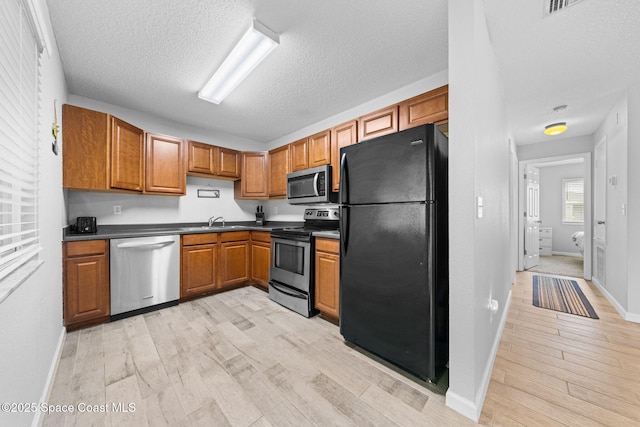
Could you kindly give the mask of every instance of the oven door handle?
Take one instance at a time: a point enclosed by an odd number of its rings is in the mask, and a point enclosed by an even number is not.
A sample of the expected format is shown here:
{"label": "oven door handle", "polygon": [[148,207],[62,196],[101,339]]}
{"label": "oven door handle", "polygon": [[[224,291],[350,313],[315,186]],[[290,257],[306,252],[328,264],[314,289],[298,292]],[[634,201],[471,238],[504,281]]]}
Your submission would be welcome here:
{"label": "oven door handle", "polygon": [[273,243],[277,242],[281,244],[296,246],[300,247],[304,247],[310,244],[310,240],[311,240],[309,236],[303,237],[304,236],[282,235],[277,235],[271,234],[272,242]]}
{"label": "oven door handle", "polygon": [[299,293],[294,293],[288,290],[284,287],[274,282],[269,282],[269,286],[271,286],[277,290],[278,291],[289,296],[296,298],[305,300],[306,298],[307,297],[303,294]]}

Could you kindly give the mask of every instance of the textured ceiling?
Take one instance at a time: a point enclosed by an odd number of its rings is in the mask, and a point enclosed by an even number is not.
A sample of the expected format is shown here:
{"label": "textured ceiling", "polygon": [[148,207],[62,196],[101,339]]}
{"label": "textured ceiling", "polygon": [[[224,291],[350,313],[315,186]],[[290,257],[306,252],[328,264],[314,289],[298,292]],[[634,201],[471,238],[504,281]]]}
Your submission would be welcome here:
{"label": "textured ceiling", "polygon": [[[632,84],[640,83],[640,0],[585,0],[548,17],[544,16],[545,0],[484,0],[486,18],[499,69],[511,129],[517,144],[526,144],[593,134],[621,94]],[[561,137],[549,137],[542,133],[544,126],[557,121],[567,121],[569,128]],[[561,113],[554,113],[552,108],[565,104],[569,107]]]}
{"label": "textured ceiling", "polygon": [[[404,0],[400,2],[377,0],[324,0],[320,1],[262,0],[108,0],[47,0],[52,23],[70,93],[148,113],[187,124],[265,142],[275,139],[404,86],[447,69],[447,2],[443,0]],[[198,99],[197,92],[248,28],[254,17],[280,35],[280,46],[218,106]]]}
{"label": "textured ceiling", "polygon": [[[70,93],[141,111],[187,124],[265,142],[270,141],[448,68],[446,0],[404,0],[398,3],[380,0],[260,0],[109,0],[47,0]],[[518,145],[593,134],[622,92],[640,79],[640,0],[584,0],[550,17],[544,15],[545,0],[484,0],[486,19],[502,82],[510,128]],[[253,16],[280,34],[281,45],[219,106],[197,99],[197,92],[250,25]],[[541,134],[546,123],[567,120],[570,130],[557,138]],[[569,107],[560,114],[552,112],[554,107],[565,104]]]}

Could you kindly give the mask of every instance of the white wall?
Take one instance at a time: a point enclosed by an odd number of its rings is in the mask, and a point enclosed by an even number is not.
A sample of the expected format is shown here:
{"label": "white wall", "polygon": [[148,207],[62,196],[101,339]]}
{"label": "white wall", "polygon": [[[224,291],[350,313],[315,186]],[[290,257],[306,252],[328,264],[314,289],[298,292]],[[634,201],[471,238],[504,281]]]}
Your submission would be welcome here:
{"label": "white wall", "polygon": [[562,189],[562,182],[564,179],[579,178],[584,178],[584,163],[575,164],[543,167],[539,167],[540,173],[539,177],[540,185],[540,218],[542,221],[541,227],[552,227],[553,238],[552,243],[552,251],[556,253],[581,255],[579,250],[570,237],[577,231],[584,231],[584,224],[563,224],[562,219],[562,206],[563,202]]}
{"label": "white wall", "polygon": [[640,195],[636,188],[637,184],[640,180],[640,171],[638,167],[640,160],[640,147],[637,142],[640,138],[640,83],[628,89],[627,93],[623,94],[614,106],[596,133],[596,140],[607,139],[607,179],[615,178],[617,184],[607,183],[606,223],[606,276],[604,286],[604,291],[613,304],[626,320],[640,322],[640,286],[637,285],[640,272],[640,266],[637,261],[640,257]]}
{"label": "white wall", "polygon": [[594,147],[594,135],[586,135],[572,138],[568,138],[542,142],[533,144],[521,145],[517,147],[517,153],[519,161],[545,158],[560,157],[574,154],[578,154],[592,152]]}
{"label": "white wall", "polygon": [[[449,4],[449,40],[450,174],[449,178],[450,210],[450,384],[446,399],[446,404],[476,421],[480,415],[506,311],[513,272],[509,261],[512,256],[512,236],[510,212],[510,170],[514,160],[511,154],[507,120],[495,58],[485,23],[483,2],[475,0],[451,0]],[[483,197],[484,217],[476,220],[476,197]],[[501,307],[495,316],[488,309],[489,299],[496,299]]]}
{"label": "white wall", "polygon": [[640,275],[640,231],[640,192],[638,188],[640,181],[640,170],[639,166],[640,160],[640,83],[629,89],[628,94],[628,139],[629,143],[627,152],[628,174],[628,182],[632,184],[632,189],[629,193],[627,210],[628,216],[628,259],[634,261],[629,263],[628,276],[628,303],[627,310],[629,319],[640,323],[640,286],[638,282]]}
{"label": "white wall", "polygon": [[[53,364],[56,360],[56,353],[64,332],[62,324],[62,274],[61,229],[65,222],[65,213],[61,185],[62,170],[61,155],[55,156],[50,149],[52,140],[51,127],[53,120],[53,100],[57,99],[59,121],[61,116],[61,106],[68,95],[58,52],[54,50],[48,58],[45,52],[41,61],[41,83],[39,132],[40,150],[40,202],[41,258],[44,262],[39,269],[5,300],[0,305],[0,402],[38,402],[44,399],[45,388]],[[31,425],[34,413],[11,414],[0,411],[0,425],[12,426]],[[45,1],[38,0],[34,2],[45,11],[46,26],[50,27]]]}

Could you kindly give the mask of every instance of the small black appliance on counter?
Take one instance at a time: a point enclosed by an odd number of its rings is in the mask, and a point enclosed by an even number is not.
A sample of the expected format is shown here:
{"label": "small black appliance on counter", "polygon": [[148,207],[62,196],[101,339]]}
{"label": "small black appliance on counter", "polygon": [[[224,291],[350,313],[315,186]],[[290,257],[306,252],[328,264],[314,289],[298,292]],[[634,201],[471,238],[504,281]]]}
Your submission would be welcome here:
{"label": "small black appliance on counter", "polygon": [[72,226],[72,231],[77,234],[88,234],[97,232],[96,217],[77,217],[75,226]]}

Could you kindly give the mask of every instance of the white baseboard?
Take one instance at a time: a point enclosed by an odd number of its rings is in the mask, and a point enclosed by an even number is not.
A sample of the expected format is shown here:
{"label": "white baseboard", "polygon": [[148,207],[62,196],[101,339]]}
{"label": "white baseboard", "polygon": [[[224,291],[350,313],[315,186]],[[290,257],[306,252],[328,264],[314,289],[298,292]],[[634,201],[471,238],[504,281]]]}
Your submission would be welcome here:
{"label": "white baseboard", "polygon": [[[45,384],[40,400],[40,402],[48,402],[52,390],[60,359],[66,336],[66,331],[64,327],[62,327],[58,342]],[[43,422],[42,412],[37,410],[32,422],[32,426],[41,426]]]}
{"label": "white baseboard", "polygon": [[578,257],[583,258],[583,255],[578,252],[578,253],[567,252],[553,251],[552,250],[552,255],[561,255],[565,256]]}
{"label": "white baseboard", "polygon": [[592,282],[612,305],[621,316],[624,320],[636,323],[640,323],[640,314],[636,313],[631,313],[627,312],[609,292],[602,285],[595,277],[592,277]]}
{"label": "white baseboard", "polygon": [[510,288],[502,314],[498,328],[492,347],[489,359],[485,368],[480,386],[473,401],[459,395],[449,389],[446,394],[446,406],[447,406],[476,422],[479,420],[490,381],[492,371],[499,346],[510,307],[512,292]]}

